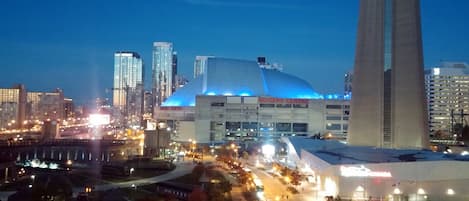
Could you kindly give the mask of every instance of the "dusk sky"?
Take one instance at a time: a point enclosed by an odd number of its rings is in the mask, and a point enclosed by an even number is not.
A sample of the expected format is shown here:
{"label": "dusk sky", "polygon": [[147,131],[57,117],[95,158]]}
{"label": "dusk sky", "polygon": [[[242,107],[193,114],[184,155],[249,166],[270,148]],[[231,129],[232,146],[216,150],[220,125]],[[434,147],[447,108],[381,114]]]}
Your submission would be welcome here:
{"label": "dusk sky", "polygon": [[[307,80],[318,93],[343,93],[343,74],[353,68],[359,0],[155,0],[116,1],[72,0],[68,1],[60,0],[2,0],[0,8],[0,55],[1,67],[0,88],[7,88],[16,83],[24,83],[29,91],[50,91],[56,88],[63,88],[65,96],[73,98],[78,104],[89,103],[94,97],[112,96],[105,93],[105,88],[111,88],[113,75],[113,52],[122,50],[138,52],[143,58],[145,65],[145,86],[149,90],[151,82],[152,44],[155,40],[172,42],[178,54],[178,72],[192,79],[194,56],[199,55],[211,55],[223,57],[255,60],[257,56],[266,56],[268,61],[282,64],[285,72]],[[436,66],[441,60],[469,62],[469,27],[467,21],[469,17],[469,0],[421,0],[422,25],[425,67]]]}

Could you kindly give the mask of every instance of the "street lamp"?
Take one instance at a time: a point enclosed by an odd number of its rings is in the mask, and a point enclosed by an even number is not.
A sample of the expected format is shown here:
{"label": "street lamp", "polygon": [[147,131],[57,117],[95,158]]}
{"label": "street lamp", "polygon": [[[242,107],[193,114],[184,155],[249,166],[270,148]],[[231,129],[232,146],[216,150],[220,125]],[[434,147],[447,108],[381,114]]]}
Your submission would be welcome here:
{"label": "street lamp", "polygon": [[191,147],[192,150],[193,162],[195,161],[195,157],[196,143],[197,143],[195,139],[194,141],[193,139]]}

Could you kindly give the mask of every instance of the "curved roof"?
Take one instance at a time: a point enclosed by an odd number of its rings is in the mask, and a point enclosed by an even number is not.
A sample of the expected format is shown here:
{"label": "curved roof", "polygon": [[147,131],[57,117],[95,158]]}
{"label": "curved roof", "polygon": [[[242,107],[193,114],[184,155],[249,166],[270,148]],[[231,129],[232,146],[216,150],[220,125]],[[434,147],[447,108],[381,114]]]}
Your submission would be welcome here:
{"label": "curved roof", "polygon": [[280,98],[320,99],[324,97],[313,90],[310,84],[299,78],[276,70],[260,68],[257,62],[233,59],[219,58],[208,58],[206,72],[189,83],[182,88],[178,90],[163,103],[162,106],[195,106],[195,97],[198,95],[214,95],[237,96],[266,96]]}

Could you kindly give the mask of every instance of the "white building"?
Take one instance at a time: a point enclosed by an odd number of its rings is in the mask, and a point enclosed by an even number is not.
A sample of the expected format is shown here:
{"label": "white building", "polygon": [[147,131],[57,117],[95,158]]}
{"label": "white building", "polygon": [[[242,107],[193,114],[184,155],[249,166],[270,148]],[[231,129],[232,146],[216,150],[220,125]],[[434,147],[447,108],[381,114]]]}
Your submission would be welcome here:
{"label": "white building", "polygon": [[173,50],[173,44],[169,42],[153,42],[153,48],[152,79],[152,92],[154,96],[155,105],[159,105],[167,99],[174,91],[174,81],[177,69],[176,70],[177,66],[176,62],[177,58],[176,54]]}
{"label": "white building", "polygon": [[[469,113],[469,66],[467,63],[445,62],[440,66],[425,70],[425,83],[429,114],[429,120],[430,132],[434,134],[435,132],[440,131],[449,135],[454,132],[453,126],[457,124],[464,124],[463,119],[461,117],[461,113]],[[466,122],[468,120],[466,116]]]}
{"label": "white building", "polygon": [[469,174],[465,170],[469,168],[469,159],[468,155],[438,153],[425,150],[405,149],[391,149],[368,147],[350,146],[337,141],[318,140],[302,137],[281,138],[288,146],[288,160],[293,163],[305,174],[313,176],[313,181],[319,199],[325,196],[339,197],[344,200],[366,200],[370,200],[409,201],[440,200],[450,201],[455,200],[469,200]]}
{"label": "white building", "polygon": [[120,118],[124,117],[128,120],[125,123],[129,125],[140,125],[141,117],[143,113],[143,78],[144,68],[142,59],[138,53],[132,52],[119,51],[114,54],[114,77],[113,100],[113,106],[118,110]]}

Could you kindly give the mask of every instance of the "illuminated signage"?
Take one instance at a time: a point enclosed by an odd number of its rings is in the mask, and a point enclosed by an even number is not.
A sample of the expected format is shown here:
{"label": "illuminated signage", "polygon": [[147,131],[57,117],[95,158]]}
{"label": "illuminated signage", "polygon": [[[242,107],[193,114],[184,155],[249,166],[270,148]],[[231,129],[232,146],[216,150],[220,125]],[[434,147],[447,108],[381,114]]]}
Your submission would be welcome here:
{"label": "illuminated signage", "polygon": [[362,165],[363,166],[357,167],[350,167],[342,166],[340,167],[341,175],[341,176],[348,177],[392,177],[391,173],[390,172],[380,171],[372,171]]}
{"label": "illuminated signage", "polygon": [[110,115],[108,114],[90,114],[89,117],[89,124],[93,126],[105,125],[110,123]]}

